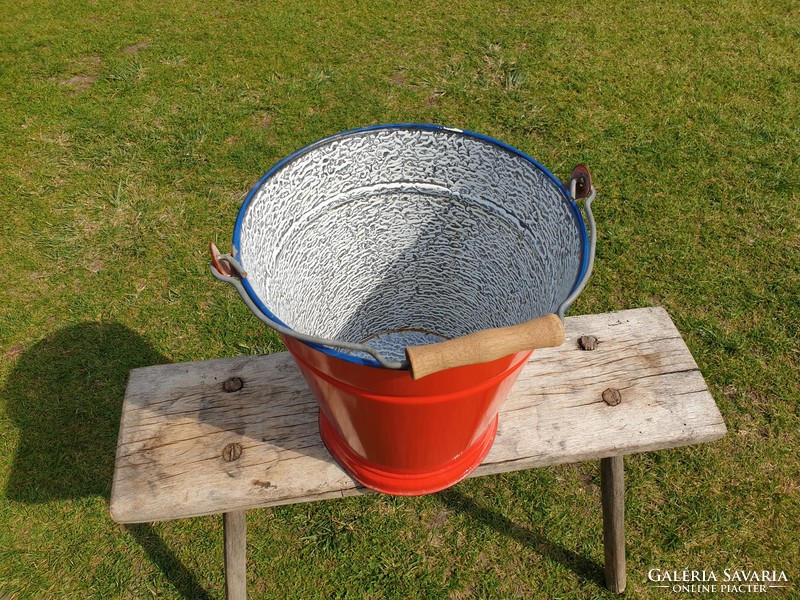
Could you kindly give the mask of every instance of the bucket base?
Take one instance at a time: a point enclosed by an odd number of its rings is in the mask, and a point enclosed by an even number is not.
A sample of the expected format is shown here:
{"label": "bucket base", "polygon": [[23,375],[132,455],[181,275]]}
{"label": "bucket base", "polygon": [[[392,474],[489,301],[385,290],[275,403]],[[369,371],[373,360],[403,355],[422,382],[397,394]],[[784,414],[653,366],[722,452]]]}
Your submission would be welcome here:
{"label": "bucket base", "polygon": [[479,466],[492,447],[498,427],[498,417],[495,417],[479,439],[446,466],[435,471],[411,472],[399,472],[382,469],[365,463],[364,459],[355,454],[339,437],[321,410],[319,416],[320,435],[327,448],[339,465],[354,479],[366,487],[382,493],[401,496],[415,496],[433,493],[446,489],[462,480]]}

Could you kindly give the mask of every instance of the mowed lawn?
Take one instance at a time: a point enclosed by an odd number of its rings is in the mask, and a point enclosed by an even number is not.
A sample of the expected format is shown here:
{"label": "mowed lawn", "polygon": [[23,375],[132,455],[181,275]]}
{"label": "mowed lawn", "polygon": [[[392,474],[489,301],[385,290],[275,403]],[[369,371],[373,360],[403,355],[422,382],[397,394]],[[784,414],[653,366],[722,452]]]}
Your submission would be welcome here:
{"label": "mowed lawn", "polygon": [[[785,570],[789,589],[768,594],[788,598],[800,593],[800,375],[800,11],[796,2],[768,0],[665,3],[640,1],[492,2],[235,1],[110,3],[42,0],[5,2],[0,20],[0,434],[0,598],[224,598],[221,518],[215,517],[124,527],[109,519],[108,504],[121,403],[129,369],[152,364],[280,351],[280,343],[208,269],[208,241],[227,251],[237,210],[250,186],[281,157],[321,137],[357,126],[391,122],[431,122],[477,131],[502,140],[532,155],[563,179],[577,162],[589,164],[596,181],[599,237],[595,273],[571,314],[658,305],[668,309],[704,374],[730,431],[715,444],[627,457],[628,598],[678,598],[648,581],[649,570]],[[439,494],[418,498],[366,497],[249,512],[248,585],[253,598],[605,598],[598,464],[590,463],[472,479]]]}

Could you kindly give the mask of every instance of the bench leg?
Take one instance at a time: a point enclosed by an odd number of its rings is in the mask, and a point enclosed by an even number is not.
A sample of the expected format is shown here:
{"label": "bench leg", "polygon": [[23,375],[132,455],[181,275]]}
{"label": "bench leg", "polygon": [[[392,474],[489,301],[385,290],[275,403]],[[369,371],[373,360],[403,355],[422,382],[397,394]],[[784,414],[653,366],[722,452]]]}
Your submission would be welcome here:
{"label": "bench leg", "polygon": [[624,516],[624,465],[622,456],[601,459],[601,486],[603,521],[605,565],[605,578],[607,587],[614,593],[622,594],[626,587],[626,570]]}
{"label": "bench leg", "polygon": [[246,510],[223,513],[224,549],[226,600],[246,600]]}

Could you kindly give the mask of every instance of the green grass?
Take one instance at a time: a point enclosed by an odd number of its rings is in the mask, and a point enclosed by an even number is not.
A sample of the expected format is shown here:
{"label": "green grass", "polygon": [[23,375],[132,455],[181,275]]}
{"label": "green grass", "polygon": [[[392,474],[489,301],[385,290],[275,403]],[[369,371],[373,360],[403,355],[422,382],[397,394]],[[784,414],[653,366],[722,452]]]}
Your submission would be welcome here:
{"label": "green grass", "polygon": [[[376,122],[438,122],[495,136],[533,155],[563,178],[578,161],[590,165],[598,188],[596,211],[600,234],[595,274],[572,314],[654,305],[666,306],[690,347],[730,428],[727,437],[715,444],[627,458],[628,596],[636,598],[674,597],[647,586],[648,569],[783,569],[799,594],[800,450],[800,209],[800,11],[790,1],[656,3],[640,2],[280,2],[125,3],[11,2],[0,21],[0,250],[4,260],[0,317],[0,598],[223,598],[221,519],[205,518],[126,528],[110,521],[107,509],[120,407],[128,370],[143,365],[277,351],[279,344],[207,270],[207,242],[228,248],[235,214],[248,188],[280,157],[327,134]],[[602,549],[597,464],[584,464],[469,480],[442,494],[410,500],[375,496],[250,512],[248,584],[255,598],[611,597],[602,586]]]}

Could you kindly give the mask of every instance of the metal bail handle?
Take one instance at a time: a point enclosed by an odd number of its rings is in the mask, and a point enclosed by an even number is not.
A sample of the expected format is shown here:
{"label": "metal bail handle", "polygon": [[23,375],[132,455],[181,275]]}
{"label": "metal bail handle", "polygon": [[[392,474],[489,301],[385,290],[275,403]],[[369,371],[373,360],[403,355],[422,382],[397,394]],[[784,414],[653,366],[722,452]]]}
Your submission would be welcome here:
{"label": "metal bail handle", "polygon": [[361,352],[371,355],[381,366],[391,369],[410,369],[412,378],[416,379],[451,368],[492,361],[516,352],[558,346],[564,342],[563,320],[565,311],[584,289],[593,270],[596,241],[596,227],[591,208],[596,193],[592,183],[591,174],[585,165],[579,164],[573,169],[569,185],[570,201],[583,199],[589,233],[589,254],[585,272],[573,291],[555,312],[514,326],[483,330],[434,344],[407,347],[405,361],[392,361],[370,346],[308,335],[289,328],[266,315],[254,302],[244,287],[242,281],[247,275],[240,263],[230,254],[222,254],[214,244],[210,243],[211,272],[219,280],[233,285],[249,309],[263,322],[280,333],[307,343]]}
{"label": "metal bail handle", "polygon": [[219,280],[232,285],[237,291],[245,304],[257,318],[280,333],[310,344],[332,347],[361,352],[371,355],[383,367],[396,370],[409,368],[407,361],[392,361],[387,359],[376,350],[364,344],[358,344],[314,336],[302,333],[285,326],[266,315],[253,301],[244,287],[242,280],[247,277],[247,273],[236,259],[230,254],[222,254],[213,242],[209,246],[211,261],[210,269],[213,276]]}
{"label": "metal bail handle", "polygon": [[592,183],[592,178],[587,166],[580,164],[573,169],[569,186],[570,197],[571,201],[584,200],[583,208],[586,214],[586,221],[589,238],[589,253],[585,271],[581,279],[572,292],[561,304],[555,313],[563,320],[566,311],[583,290],[588,282],[593,270],[597,236],[596,225],[591,208],[591,204],[595,198],[596,191]]}

